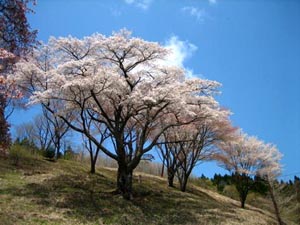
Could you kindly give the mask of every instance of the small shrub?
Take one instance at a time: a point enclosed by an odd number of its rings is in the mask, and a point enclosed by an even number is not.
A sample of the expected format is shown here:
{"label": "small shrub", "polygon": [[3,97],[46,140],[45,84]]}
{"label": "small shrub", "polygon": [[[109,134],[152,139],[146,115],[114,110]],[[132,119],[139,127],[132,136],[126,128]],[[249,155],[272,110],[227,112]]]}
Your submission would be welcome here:
{"label": "small shrub", "polygon": [[9,150],[9,158],[12,162],[13,164],[17,166],[19,165],[21,160],[25,160],[29,158],[30,158],[30,154],[27,150],[27,149],[20,145],[16,144],[15,144],[11,146]]}
{"label": "small shrub", "polygon": [[233,185],[226,185],[224,189],[222,194],[233,199],[238,200],[239,200],[239,195],[237,191],[235,186]]}
{"label": "small shrub", "polygon": [[52,159],[55,157],[55,149],[51,148],[48,149],[43,151],[43,156],[47,158]]}
{"label": "small shrub", "polygon": [[76,158],[78,154],[74,152],[71,146],[70,147],[69,145],[65,151],[63,156],[65,160],[74,160]]}
{"label": "small shrub", "polygon": [[212,181],[202,175],[202,176],[197,178],[195,177],[191,177],[189,182],[202,188],[203,188],[211,190],[215,190],[217,188],[213,185]]}

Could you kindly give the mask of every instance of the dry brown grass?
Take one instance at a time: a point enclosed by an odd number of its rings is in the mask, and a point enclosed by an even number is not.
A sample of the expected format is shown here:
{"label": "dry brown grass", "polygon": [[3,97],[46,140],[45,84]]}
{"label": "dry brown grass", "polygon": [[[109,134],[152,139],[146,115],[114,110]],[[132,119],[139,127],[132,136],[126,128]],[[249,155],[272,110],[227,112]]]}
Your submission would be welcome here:
{"label": "dry brown grass", "polygon": [[[115,169],[99,168],[94,176],[88,173],[88,166],[76,162],[66,161],[50,162],[42,160],[37,160],[32,164],[27,162],[17,169],[6,161],[0,160],[0,225],[28,224],[32,225],[43,224],[125,224],[218,224],[226,225],[243,224],[259,224],[263,225],[276,224],[273,216],[269,213],[257,208],[248,206],[244,209],[240,209],[237,201],[220,195],[213,191],[194,186],[190,187],[185,194],[176,189],[167,187],[165,178],[163,178],[139,172],[134,175],[134,200],[130,202],[125,200],[121,196],[112,194],[115,187]],[[141,183],[138,183],[139,177],[141,177]]]}

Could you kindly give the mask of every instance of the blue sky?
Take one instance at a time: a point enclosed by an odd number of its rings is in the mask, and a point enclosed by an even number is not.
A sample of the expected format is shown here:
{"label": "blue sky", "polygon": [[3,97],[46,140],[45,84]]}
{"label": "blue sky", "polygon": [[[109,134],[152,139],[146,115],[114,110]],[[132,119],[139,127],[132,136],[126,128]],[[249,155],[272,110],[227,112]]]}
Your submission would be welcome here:
{"label": "blue sky", "polygon": [[[277,0],[259,1],[231,0],[119,0],[39,0],[37,5],[34,9],[36,13],[28,16],[32,28],[38,29],[38,39],[46,42],[50,36],[65,36],[69,35],[81,37],[97,32],[107,35],[124,27],[132,31],[134,36],[138,36],[150,41],[156,41],[173,48],[176,52],[174,60],[195,75],[223,83],[222,93],[218,98],[221,104],[233,112],[232,119],[234,125],[242,128],[246,133],[256,136],[265,141],[274,143],[284,155],[282,162],[284,166],[283,179],[291,179],[295,173],[300,174],[300,25],[300,1],[294,0],[281,1]],[[11,119],[13,126],[31,118],[34,111],[17,111]],[[212,164],[203,163],[196,171],[196,175],[204,174],[210,176],[216,172],[223,171]]]}

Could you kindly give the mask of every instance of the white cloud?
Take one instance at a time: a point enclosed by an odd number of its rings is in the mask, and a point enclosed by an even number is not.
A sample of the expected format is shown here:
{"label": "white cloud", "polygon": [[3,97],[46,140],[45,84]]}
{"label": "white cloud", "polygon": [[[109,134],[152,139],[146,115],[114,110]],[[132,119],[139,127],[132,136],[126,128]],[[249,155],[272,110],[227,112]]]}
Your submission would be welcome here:
{"label": "white cloud", "polygon": [[166,48],[171,50],[172,54],[168,57],[168,60],[170,64],[179,66],[183,66],[183,62],[188,58],[192,56],[193,53],[197,50],[197,46],[187,41],[178,40],[180,39],[176,36],[171,36],[166,42],[165,46]]}
{"label": "white cloud", "polygon": [[147,10],[152,2],[154,0],[124,0],[125,2],[126,3],[130,5],[133,5],[144,10]]}
{"label": "white cloud", "polygon": [[171,50],[171,53],[169,57],[168,55],[167,62],[165,62],[169,65],[176,66],[183,68],[186,72],[187,77],[193,77],[195,76],[193,70],[184,66],[184,62],[194,54],[197,50],[197,46],[193,44],[188,41],[184,41],[180,40],[177,36],[172,36],[166,41],[165,46],[167,49]]}
{"label": "white cloud", "polygon": [[196,21],[200,21],[202,22],[207,15],[205,10],[204,9],[196,8],[198,7],[189,6],[185,6],[187,7],[183,7],[181,10],[185,13],[189,14],[191,16],[196,18],[198,20]]}
{"label": "white cloud", "polygon": [[217,0],[209,0],[207,1],[211,4],[216,4],[217,2]]}

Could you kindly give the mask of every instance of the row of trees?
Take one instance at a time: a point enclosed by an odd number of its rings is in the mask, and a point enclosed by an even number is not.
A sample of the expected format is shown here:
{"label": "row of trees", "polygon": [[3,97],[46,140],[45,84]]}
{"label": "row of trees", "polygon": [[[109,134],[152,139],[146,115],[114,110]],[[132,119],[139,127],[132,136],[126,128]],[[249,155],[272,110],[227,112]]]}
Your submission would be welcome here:
{"label": "row of trees", "polygon": [[[48,152],[50,151],[53,156],[52,158],[56,160],[72,145],[74,144],[70,139],[73,135],[72,131],[68,125],[61,119],[43,108],[42,113],[34,117],[33,120],[19,125],[15,127],[15,132],[17,139],[22,140],[27,140],[31,143],[38,149],[42,151]],[[81,147],[88,152],[90,159],[91,173],[96,173],[96,165],[98,157],[100,150],[94,143],[83,135],[82,136],[81,142],[78,143],[82,145]]]}
{"label": "row of trees", "polygon": [[[279,213],[279,218],[282,225],[283,221],[281,218],[281,214],[286,224],[294,223],[299,225],[300,219],[300,182],[300,178],[295,175],[293,180],[286,181],[280,180],[282,181],[275,180],[272,184],[272,188],[270,192],[270,186],[267,180],[261,178],[257,176],[253,178],[250,178],[249,183],[251,186],[251,191],[260,194],[255,196],[255,201],[261,197],[273,200],[272,198],[276,197],[277,209]],[[234,174],[230,175],[225,175],[215,174],[213,178],[210,179],[206,178],[215,186],[219,192],[228,196],[232,197],[232,193],[229,187],[237,182],[238,182]],[[206,177],[202,177],[201,181]],[[259,202],[255,204],[259,206]]]}
{"label": "row of trees", "polygon": [[210,115],[199,116],[200,119],[187,125],[185,125],[178,127],[173,127],[164,132],[159,141],[157,147],[159,150],[162,161],[167,170],[168,180],[169,187],[173,187],[173,181],[176,174],[180,184],[181,191],[185,191],[189,176],[191,175],[192,171],[196,165],[204,160],[212,159],[212,155],[215,150],[216,144],[222,141],[229,141],[232,133],[235,130],[228,119],[228,112],[218,109],[220,113],[225,113],[226,117],[213,117]]}
{"label": "row of trees", "polygon": [[[29,60],[20,62],[16,66],[12,76],[28,96],[31,104],[40,103],[44,110],[51,113],[55,119],[62,121],[72,129],[80,133],[84,138],[91,155],[91,165],[95,165],[99,150],[118,163],[117,190],[127,199],[132,199],[132,178],[133,172],[145,155],[154,147],[158,148],[168,172],[169,185],[173,187],[173,181],[176,173],[179,180],[181,190],[185,191],[188,179],[193,169],[203,159],[216,159],[242,180],[257,174],[273,179],[273,175],[280,168],[279,163],[280,155],[275,147],[243,134],[232,126],[229,119],[230,111],[222,109],[214,97],[218,93],[219,83],[215,81],[186,77],[184,69],[165,63],[170,52],[157,43],[150,42],[134,37],[125,29],[108,37],[98,34],[80,39],[71,37],[61,38],[50,38],[49,43],[40,46]],[[243,187],[237,187],[241,192],[241,201],[243,207],[247,190]],[[112,149],[108,148],[108,143],[112,145]]]}
{"label": "row of trees", "polygon": [[[216,160],[220,165],[228,170],[232,175],[237,190],[239,194],[242,208],[244,208],[247,196],[250,190],[254,188],[253,181],[254,177],[262,179],[268,184],[270,191],[272,190],[272,184],[280,173],[281,167],[279,162],[281,155],[275,146],[271,144],[266,144],[254,137],[249,136],[243,133],[239,130],[235,131],[228,122],[219,127],[219,131],[215,126],[213,131],[202,125],[197,125],[197,132],[194,133],[190,126],[187,130],[183,128],[175,130],[173,129],[168,130],[168,137],[165,133],[164,140],[169,140],[163,144],[158,145],[162,158],[163,163],[167,169],[167,173],[169,186],[173,187],[173,181],[176,173],[179,181],[181,190],[185,192],[187,181],[193,169],[196,165],[204,160]],[[276,203],[274,198],[274,205]]]}

